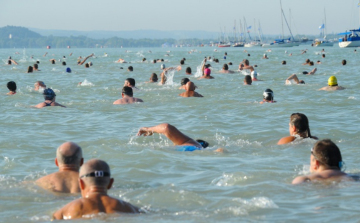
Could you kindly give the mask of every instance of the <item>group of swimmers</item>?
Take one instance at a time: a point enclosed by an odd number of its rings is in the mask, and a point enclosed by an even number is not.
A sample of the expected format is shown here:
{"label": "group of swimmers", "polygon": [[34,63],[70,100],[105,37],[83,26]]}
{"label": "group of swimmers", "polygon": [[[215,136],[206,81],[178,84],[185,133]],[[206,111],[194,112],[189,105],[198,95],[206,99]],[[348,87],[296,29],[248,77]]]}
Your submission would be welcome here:
{"label": "group of swimmers", "polygon": [[[102,212],[107,213],[123,212],[128,213],[142,213],[141,209],[126,202],[107,196],[107,190],[111,188],[114,180],[111,176],[109,165],[105,161],[94,159],[84,163],[81,147],[72,142],[66,142],[57,149],[55,162],[60,170],[36,180],[36,184],[45,189],[61,193],[81,193],[82,197],[71,202],[53,214],[53,219],[70,219],[79,218]],[[332,181],[353,180],[350,176],[342,171],[343,162],[340,150],[335,143],[328,139],[316,141],[310,152],[310,175],[296,177],[291,183],[296,184],[312,181],[319,181],[328,180]],[[186,135],[174,126],[166,122],[152,127],[140,127],[137,136],[150,136],[155,133],[162,134],[172,141],[178,151],[195,151],[207,148],[209,143],[200,139],[194,139]],[[280,139],[277,144],[281,145],[308,138],[319,140],[316,136],[311,135],[308,118],[304,114],[295,113],[290,116],[289,127],[289,135]],[[135,86],[135,79],[127,78],[122,89],[122,98],[113,102],[113,104],[126,104],[144,101],[133,97],[133,92],[138,90]],[[39,108],[50,106],[57,106],[66,107],[54,101],[57,94],[50,88],[46,88],[45,82],[37,81],[34,85],[34,90],[42,89],[45,101],[34,107]],[[244,77],[244,85],[251,85],[252,81],[258,81],[256,71],[246,58],[239,65],[239,71],[249,70],[251,74]],[[186,90],[179,96],[186,97],[204,97],[195,91],[196,85],[187,78],[183,78],[180,88]],[[181,71],[182,62],[179,66],[166,68],[165,64],[161,64],[160,84],[165,84],[168,71]],[[202,76],[198,79],[215,79],[211,74],[211,65],[206,63],[209,58],[205,58],[201,68]],[[263,103],[274,103],[274,92],[270,89],[266,89],[263,93]],[[345,89],[337,85],[336,77],[332,76],[328,81],[327,89],[320,90],[338,90]],[[299,80],[294,73],[285,81],[303,85],[305,81]],[[6,84],[10,91],[9,95],[16,94],[16,84],[13,80]],[[234,73],[228,70],[228,64],[224,64],[223,69],[218,73]],[[150,83],[158,82],[157,74],[153,73],[150,78]],[[81,61],[77,61],[80,66],[88,59],[94,55],[90,55]],[[191,69],[186,68],[186,74],[191,76]],[[224,152],[224,148],[218,148],[215,152]],[[50,61],[55,64],[55,59]],[[311,74],[316,73],[314,69]],[[134,69],[131,66],[130,72]]]}

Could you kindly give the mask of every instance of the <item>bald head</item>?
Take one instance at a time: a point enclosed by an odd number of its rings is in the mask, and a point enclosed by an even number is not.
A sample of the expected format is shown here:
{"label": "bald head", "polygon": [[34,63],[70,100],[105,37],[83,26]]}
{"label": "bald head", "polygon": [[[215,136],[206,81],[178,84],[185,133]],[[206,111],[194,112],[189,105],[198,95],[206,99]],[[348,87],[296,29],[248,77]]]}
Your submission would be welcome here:
{"label": "bald head", "polygon": [[82,148],[75,143],[71,142],[66,142],[64,143],[58,147],[56,155],[57,160],[60,165],[78,165],[80,166],[82,158]]}
{"label": "bald head", "polygon": [[190,81],[186,83],[186,85],[185,89],[188,91],[195,91],[195,86],[193,82]]}
{"label": "bald head", "polygon": [[86,184],[94,186],[108,186],[108,185],[110,181],[110,168],[108,164],[104,161],[97,159],[92,159],[85,163],[84,163],[80,169],[80,173],[79,175],[82,180],[86,182]]}

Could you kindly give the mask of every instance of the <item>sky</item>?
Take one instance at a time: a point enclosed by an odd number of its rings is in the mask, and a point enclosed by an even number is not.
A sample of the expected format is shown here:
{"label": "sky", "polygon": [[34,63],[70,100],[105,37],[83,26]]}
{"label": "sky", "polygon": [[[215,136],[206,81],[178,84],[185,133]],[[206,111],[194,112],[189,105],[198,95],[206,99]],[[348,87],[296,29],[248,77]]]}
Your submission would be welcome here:
{"label": "sky", "polygon": [[[196,30],[218,32],[224,31],[228,33],[232,31],[235,19],[238,30],[240,20],[246,19],[248,26],[252,25],[254,30],[254,20],[257,26],[260,21],[263,34],[281,35],[282,30],[281,21],[280,0],[183,0],[179,1],[169,0],[62,0],[55,1],[51,0],[0,0],[0,28],[9,25],[31,28],[65,30],[91,31],[98,30],[115,31],[138,30],[162,30],[166,31],[177,30]],[[326,12],[327,33],[337,33],[360,27],[358,0],[282,0],[282,7],[289,23],[291,22],[291,27],[293,34],[319,34],[319,26],[324,22],[324,8]],[[285,35],[289,33],[284,21]]]}

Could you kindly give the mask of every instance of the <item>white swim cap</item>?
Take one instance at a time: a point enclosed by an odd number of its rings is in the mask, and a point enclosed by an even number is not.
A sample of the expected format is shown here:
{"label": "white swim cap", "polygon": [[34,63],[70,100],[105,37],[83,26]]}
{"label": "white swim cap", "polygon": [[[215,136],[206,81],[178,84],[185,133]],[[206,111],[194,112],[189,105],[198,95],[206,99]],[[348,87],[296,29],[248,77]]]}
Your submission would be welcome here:
{"label": "white swim cap", "polygon": [[161,69],[165,69],[165,64],[161,64]]}

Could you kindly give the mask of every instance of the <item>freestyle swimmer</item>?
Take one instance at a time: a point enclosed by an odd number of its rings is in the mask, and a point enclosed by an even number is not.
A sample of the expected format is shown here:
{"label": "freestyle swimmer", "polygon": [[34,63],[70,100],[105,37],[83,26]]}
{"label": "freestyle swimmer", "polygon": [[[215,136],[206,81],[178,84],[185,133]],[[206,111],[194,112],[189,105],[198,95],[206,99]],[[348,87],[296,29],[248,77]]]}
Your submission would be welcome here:
{"label": "freestyle swimmer", "polygon": [[205,141],[199,139],[195,140],[187,136],[181,132],[174,126],[171,125],[167,123],[163,123],[156,126],[150,127],[141,127],[138,132],[136,136],[150,136],[154,133],[164,134],[167,138],[173,142],[175,146],[182,146],[177,150],[184,151],[188,151],[201,150],[202,148],[206,148],[209,144]]}
{"label": "freestyle swimmer", "polygon": [[136,207],[127,202],[110,197],[107,192],[112,186],[114,180],[111,176],[109,165],[104,161],[97,159],[92,159],[87,162],[81,167],[78,180],[82,197],[69,203],[53,214],[52,218],[57,220],[62,219],[69,219],[84,218],[88,216],[100,213],[104,213],[108,214],[115,213],[140,213],[139,208]]}
{"label": "freestyle swimmer", "polygon": [[53,173],[45,176],[37,180],[36,183],[39,186],[43,188],[54,192],[65,193],[79,193],[80,191],[78,180],[79,176],[79,171],[80,167],[83,163],[82,148],[75,143],[71,142],[65,142],[57,148],[55,162],[56,166],[59,168],[58,172]]}

